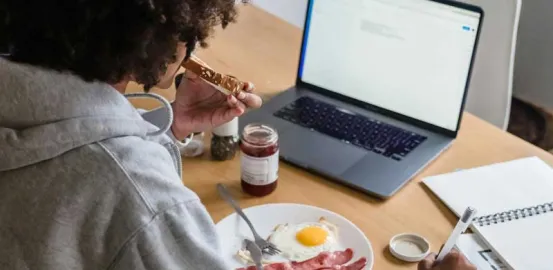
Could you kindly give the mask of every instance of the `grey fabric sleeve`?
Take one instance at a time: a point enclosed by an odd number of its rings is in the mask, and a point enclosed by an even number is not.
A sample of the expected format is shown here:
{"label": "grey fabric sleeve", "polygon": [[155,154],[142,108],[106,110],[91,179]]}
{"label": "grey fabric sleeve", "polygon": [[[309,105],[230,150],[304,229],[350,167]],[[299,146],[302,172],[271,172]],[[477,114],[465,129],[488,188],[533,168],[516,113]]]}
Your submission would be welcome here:
{"label": "grey fabric sleeve", "polygon": [[[139,111],[144,119],[152,124],[156,125],[157,127],[161,128],[167,123],[168,119],[167,115],[165,111],[164,107],[161,107],[156,109],[148,111],[144,110],[139,110]],[[166,134],[175,142],[179,142],[172,132],[170,128]]]}
{"label": "grey fabric sleeve", "polygon": [[177,205],[170,209],[155,216],[151,222],[140,230],[129,240],[112,265],[108,270],[174,270],[194,269],[225,270],[231,269],[221,257],[220,244],[217,239],[214,225],[203,206],[198,199],[194,201]]}

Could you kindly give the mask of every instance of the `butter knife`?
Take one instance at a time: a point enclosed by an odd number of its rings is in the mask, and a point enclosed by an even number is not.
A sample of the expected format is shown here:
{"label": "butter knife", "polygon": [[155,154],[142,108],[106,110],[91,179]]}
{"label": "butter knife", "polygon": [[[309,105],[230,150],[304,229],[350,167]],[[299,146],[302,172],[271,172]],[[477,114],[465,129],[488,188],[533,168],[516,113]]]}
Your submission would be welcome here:
{"label": "butter knife", "polygon": [[245,239],[246,247],[246,248],[250,253],[251,258],[252,258],[256,266],[257,270],[263,270],[263,266],[261,262],[262,258],[262,252],[260,248],[254,242],[247,239]]}

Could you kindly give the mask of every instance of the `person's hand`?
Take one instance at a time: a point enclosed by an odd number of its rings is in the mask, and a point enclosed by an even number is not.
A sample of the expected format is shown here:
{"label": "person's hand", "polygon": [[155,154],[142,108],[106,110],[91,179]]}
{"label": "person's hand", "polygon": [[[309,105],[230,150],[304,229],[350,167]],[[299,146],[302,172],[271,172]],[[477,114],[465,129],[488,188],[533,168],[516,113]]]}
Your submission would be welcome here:
{"label": "person's hand", "polygon": [[435,261],[436,257],[436,254],[431,254],[424,259],[424,260],[420,262],[418,266],[418,270],[477,270],[477,268],[468,261],[466,257],[457,251],[453,250],[439,263]]}
{"label": "person's hand", "polygon": [[247,108],[257,108],[261,106],[262,102],[260,97],[251,93],[254,88],[252,83],[246,84],[245,89],[235,97],[231,95],[227,96],[216,89],[197,75],[189,71],[186,71],[178,88],[173,106],[174,118],[172,129],[173,133],[177,139],[183,139],[191,133],[204,131],[223,124],[243,114]]}

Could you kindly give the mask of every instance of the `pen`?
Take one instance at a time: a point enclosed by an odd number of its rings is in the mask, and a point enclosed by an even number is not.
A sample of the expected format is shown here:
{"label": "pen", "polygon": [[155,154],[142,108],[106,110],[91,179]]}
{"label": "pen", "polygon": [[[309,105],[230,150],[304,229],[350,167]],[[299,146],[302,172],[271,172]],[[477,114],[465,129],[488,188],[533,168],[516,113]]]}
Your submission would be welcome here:
{"label": "pen", "polygon": [[458,222],[445,244],[437,256],[436,261],[439,262],[443,260],[445,256],[449,253],[457,241],[459,237],[468,227],[471,224],[475,214],[476,214],[476,210],[472,207],[468,207],[465,211],[461,218]]}

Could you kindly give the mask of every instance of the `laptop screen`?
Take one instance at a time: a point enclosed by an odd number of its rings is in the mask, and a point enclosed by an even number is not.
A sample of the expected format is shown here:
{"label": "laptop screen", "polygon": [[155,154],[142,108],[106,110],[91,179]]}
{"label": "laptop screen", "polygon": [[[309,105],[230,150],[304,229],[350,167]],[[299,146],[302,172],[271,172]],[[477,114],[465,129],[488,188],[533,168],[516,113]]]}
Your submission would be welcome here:
{"label": "laptop screen", "polygon": [[298,77],[304,82],[449,130],[456,131],[458,124],[479,28],[481,13],[429,0],[313,0],[309,3],[303,52]]}

